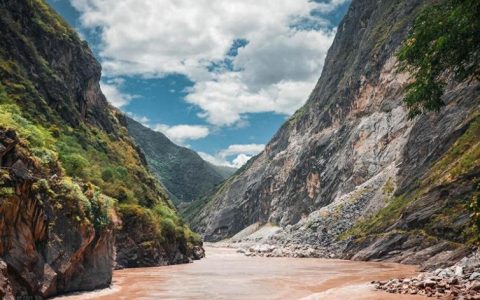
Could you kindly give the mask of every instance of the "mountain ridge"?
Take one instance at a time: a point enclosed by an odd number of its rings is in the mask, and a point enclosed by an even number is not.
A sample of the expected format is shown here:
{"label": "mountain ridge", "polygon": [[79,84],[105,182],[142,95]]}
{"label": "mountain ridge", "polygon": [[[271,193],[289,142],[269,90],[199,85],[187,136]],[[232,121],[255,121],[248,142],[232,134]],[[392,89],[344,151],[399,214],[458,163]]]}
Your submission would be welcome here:
{"label": "mountain ridge", "polygon": [[177,205],[184,201],[188,203],[201,198],[217,185],[230,176],[232,170],[224,170],[205,161],[193,150],[177,145],[170,140],[163,133],[155,131],[128,117],[127,118],[127,128],[137,144],[142,150],[146,157],[147,163],[152,171],[164,185],[171,195],[173,200]]}

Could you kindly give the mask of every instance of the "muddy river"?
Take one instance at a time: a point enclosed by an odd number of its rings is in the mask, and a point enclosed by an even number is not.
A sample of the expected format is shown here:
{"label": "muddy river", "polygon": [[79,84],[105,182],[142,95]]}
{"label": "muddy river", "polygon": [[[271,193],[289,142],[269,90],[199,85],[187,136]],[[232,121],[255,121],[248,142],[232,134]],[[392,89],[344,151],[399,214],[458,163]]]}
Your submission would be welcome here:
{"label": "muddy river", "polygon": [[425,299],[419,296],[397,295],[374,291],[368,283],[373,280],[379,280],[416,275],[416,267],[387,263],[359,262],[338,260],[305,258],[276,258],[248,257],[238,253],[233,249],[206,247],[206,259],[190,264],[153,268],[128,269],[115,271],[112,287],[103,290],[61,297],[58,299],[99,299],[104,300],[133,299],[232,299],[262,299],[266,300],[281,299],[416,299]]}

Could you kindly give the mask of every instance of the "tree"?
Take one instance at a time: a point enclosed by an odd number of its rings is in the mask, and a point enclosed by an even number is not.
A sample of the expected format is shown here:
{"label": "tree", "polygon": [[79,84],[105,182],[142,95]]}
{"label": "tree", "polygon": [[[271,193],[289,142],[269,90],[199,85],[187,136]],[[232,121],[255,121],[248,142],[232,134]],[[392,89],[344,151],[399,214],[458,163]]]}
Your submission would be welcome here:
{"label": "tree", "polygon": [[443,0],[437,4],[426,7],[415,20],[408,37],[401,47],[397,55],[400,63],[400,71],[407,71],[412,75],[413,81],[406,88],[407,92],[404,101],[409,109],[410,118],[427,111],[439,111],[445,104],[441,98],[445,90],[447,76],[452,75],[454,80],[461,82],[467,80],[480,80],[480,0]]}

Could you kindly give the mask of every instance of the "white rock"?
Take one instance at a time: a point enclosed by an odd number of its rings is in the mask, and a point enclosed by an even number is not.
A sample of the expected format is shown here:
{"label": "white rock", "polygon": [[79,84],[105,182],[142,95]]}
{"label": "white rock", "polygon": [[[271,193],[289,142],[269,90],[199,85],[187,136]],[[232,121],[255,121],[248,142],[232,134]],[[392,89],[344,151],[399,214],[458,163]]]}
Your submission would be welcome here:
{"label": "white rock", "polygon": [[463,267],[459,266],[456,266],[454,272],[455,276],[462,276],[463,274]]}

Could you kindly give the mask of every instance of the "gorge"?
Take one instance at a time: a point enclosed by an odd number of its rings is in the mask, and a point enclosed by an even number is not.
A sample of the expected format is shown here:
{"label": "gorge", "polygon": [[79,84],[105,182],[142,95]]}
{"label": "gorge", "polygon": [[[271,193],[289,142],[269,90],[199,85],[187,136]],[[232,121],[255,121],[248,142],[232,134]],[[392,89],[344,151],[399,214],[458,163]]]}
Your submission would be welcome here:
{"label": "gorge", "polygon": [[[440,110],[412,116],[404,101],[413,78],[401,66],[399,50],[411,40],[412,27],[424,10],[439,1],[401,0],[352,0],[327,54],[321,75],[306,103],[285,121],[263,150],[239,168],[212,164],[187,146],[175,144],[168,135],[156,131],[109,103],[101,89],[101,66],[88,44],[43,0],[0,0],[0,283],[0,300],[24,297],[83,299],[128,299],[421,299],[428,295],[452,299],[480,299],[480,257],[477,249],[480,236],[480,89],[478,76],[458,81],[451,70],[442,70],[441,78],[446,82]],[[471,14],[480,16],[480,4],[467,0],[475,10]]]}

